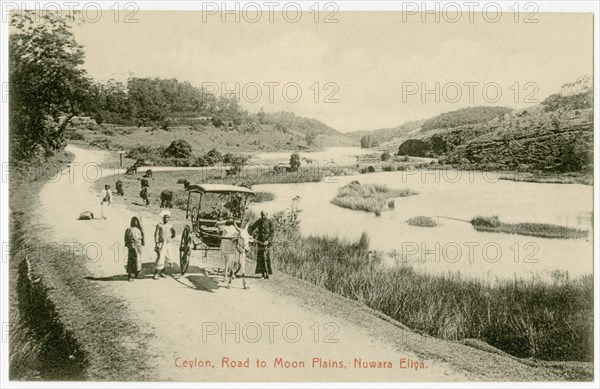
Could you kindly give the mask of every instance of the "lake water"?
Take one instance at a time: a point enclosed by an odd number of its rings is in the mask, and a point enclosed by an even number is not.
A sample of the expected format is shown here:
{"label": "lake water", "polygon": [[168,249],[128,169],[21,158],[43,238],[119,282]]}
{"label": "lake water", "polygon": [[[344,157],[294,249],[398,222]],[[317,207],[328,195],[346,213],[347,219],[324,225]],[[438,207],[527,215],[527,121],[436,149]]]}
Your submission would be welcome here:
{"label": "lake water", "polygon": [[[356,163],[356,156],[368,154],[375,152],[373,150],[356,147],[327,147],[320,151],[308,152],[298,152],[302,158],[306,158],[312,160],[314,165],[317,163],[321,166],[333,162],[339,165],[346,165]],[[252,162],[268,164],[289,163],[290,157],[293,152],[289,151],[290,152],[273,152],[259,153],[252,155]],[[303,160],[302,160],[303,167],[307,163]]]}
{"label": "lake water", "polygon": [[[301,227],[302,234],[322,234],[353,239],[358,239],[363,231],[368,233],[371,240],[371,249],[396,253],[395,258],[387,261],[392,267],[395,261],[408,262],[418,269],[437,274],[451,272],[492,282],[502,279],[542,277],[550,280],[553,271],[568,271],[570,277],[593,273],[593,186],[527,183],[499,180],[494,173],[459,171],[418,171],[409,172],[384,172],[362,175],[327,178],[325,182],[298,184],[275,184],[255,186],[256,190],[273,192],[277,197],[274,201],[252,205],[255,212],[264,209],[270,212],[286,209],[294,196],[300,195]],[[329,204],[338,189],[353,180],[363,183],[380,183],[395,188],[409,188],[419,191],[418,195],[395,199],[395,209],[386,211],[379,217],[371,213],[349,210]],[[518,235],[478,232],[467,221],[477,215],[489,216],[498,215],[503,222],[535,222],[556,224],[590,230],[589,238],[575,240],[547,239]],[[432,216],[442,225],[432,228],[415,227],[407,224],[406,220],[415,216]],[[351,150],[339,151],[335,158],[345,157]]]}

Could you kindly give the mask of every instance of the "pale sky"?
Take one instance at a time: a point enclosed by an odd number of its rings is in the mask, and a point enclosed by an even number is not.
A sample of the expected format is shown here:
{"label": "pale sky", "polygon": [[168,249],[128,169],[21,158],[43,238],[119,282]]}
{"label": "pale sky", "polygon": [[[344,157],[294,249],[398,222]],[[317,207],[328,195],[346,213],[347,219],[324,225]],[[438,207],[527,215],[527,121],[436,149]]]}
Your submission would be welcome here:
{"label": "pale sky", "polygon": [[[242,19],[238,24],[231,18],[224,24],[217,15],[203,20],[200,12],[138,12],[138,23],[116,23],[106,10],[101,20],[95,23],[84,23],[74,27],[75,38],[85,49],[87,70],[94,79],[104,81],[111,78],[126,80],[129,71],[138,77],[176,78],[200,87],[204,83],[216,83],[220,93],[224,81],[231,90],[236,82],[240,85],[241,105],[256,113],[262,106],[268,112],[283,110],[318,119],[342,132],[397,126],[408,120],[424,119],[444,112],[477,105],[503,105],[515,108],[531,105],[558,91],[562,84],[574,81],[581,75],[593,73],[593,14],[537,14],[538,23],[515,23],[511,17],[502,18],[498,23],[490,23],[478,18],[471,24],[466,17],[457,23],[435,22],[422,23],[419,16],[403,21],[400,13],[380,12],[341,12],[336,15],[337,23],[315,23],[308,13],[298,23],[288,23],[279,18],[272,24],[264,17],[256,24]],[[440,102],[435,101],[435,93],[422,95],[421,86],[435,91],[435,82],[439,82]],[[283,85],[288,85],[288,100],[295,100],[298,87],[302,94],[296,102],[287,102],[283,95]],[[488,85],[487,100],[495,100],[497,89],[503,94],[495,104],[484,99],[483,86]],[[260,89],[262,99],[253,103]],[[469,92],[473,93],[474,102],[469,102]],[[325,103],[327,95],[335,102]],[[268,101],[271,90],[273,102]]]}

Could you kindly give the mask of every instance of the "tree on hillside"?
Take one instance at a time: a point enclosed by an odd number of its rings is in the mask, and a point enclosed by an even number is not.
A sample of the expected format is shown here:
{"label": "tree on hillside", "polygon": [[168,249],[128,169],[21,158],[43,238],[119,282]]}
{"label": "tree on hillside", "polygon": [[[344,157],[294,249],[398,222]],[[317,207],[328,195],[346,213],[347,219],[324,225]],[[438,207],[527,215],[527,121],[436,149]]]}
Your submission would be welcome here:
{"label": "tree on hillside", "polygon": [[418,157],[425,157],[427,152],[430,150],[428,144],[421,140],[417,139],[409,139],[402,143],[399,148],[397,155],[404,155]]}
{"label": "tree on hillside", "polygon": [[315,144],[317,135],[316,132],[311,130],[307,133],[306,134],[305,138],[308,145],[313,145]]}
{"label": "tree on hillside", "polygon": [[562,146],[560,150],[560,164],[557,169],[559,172],[578,172],[591,167],[590,171],[593,171],[593,150],[589,143],[580,138],[576,138],[570,141],[566,141]]}
{"label": "tree on hillside", "polygon": [[379,141],[374,136],[368,135],[366,135],[361,137],[361,148],[379,147]]}
{"label": "tree on hillside", "polygon": [[64,132],[71,118],[88,110],[92,102],[90,90],[91,82],[84,70],[80,68],[84,61],[84,53],[81,46],[74,40],[70,27],[71,19],[67,19],[59,13],[49,12],[37,13],[30,11],[13,13],[11,17],[11,25],[16,29],[9,37],[10,125],[11,151],[17,153],[16,157],[28,159],[42,151],[46,157],[64,146]]}
{"label": "tree on hillside", "polygon": [[298,171],[301,165],[300,156],[298,153],[292,153],[290,157],[290,167],[292,171]]}
{"label": "tree on hillside", "polygon": [[192,147],[187,141],[179,139],[172,142],[164,151],[164,155],[168,157],[186,159],[190,158],[192,155]]}

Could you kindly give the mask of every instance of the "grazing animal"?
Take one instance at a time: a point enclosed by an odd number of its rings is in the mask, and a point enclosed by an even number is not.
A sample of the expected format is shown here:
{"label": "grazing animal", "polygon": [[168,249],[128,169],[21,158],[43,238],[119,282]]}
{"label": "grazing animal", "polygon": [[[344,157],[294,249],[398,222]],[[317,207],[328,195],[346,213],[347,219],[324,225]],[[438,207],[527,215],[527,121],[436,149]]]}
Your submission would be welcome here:
{"label": "grazing animal", "polygon": [[93,213],[89,211],[84,211],[86,212],[82,212],[79,217],[79,220],[92,220],[94,219],[94,215]]}
{"label": "grazing animal", "polygon": [[[251,237],[248,231],[248,222],[244,228],[235,227],[238,231],[238,235],[231,240],[231,249],[224,253],[222,248],[222,255],[225,260],[225,272],[223,281],[228,280],[227,287],[229,290],[234,273],[236,274],[240,273],[243,281],[243,289],[250,289],[246,284],[245,275],[245,265],[247,256],[250,250],[250,245]],[[235,265],[239,265],[238,270],[234,271]]]}
{"label": "grazing animal", "polygon": [[127,175],[131,175],[135,173],[137,173],[137,167],[136,165],[132,165],[127,168],[125,174]]}
{"label": "grazing animal", "polygon": [[313,160],[311,159],[309,159],[305,157],[301,158],[306,161],[307,165],[311,165],[313,164]]}
{"label": "grazing animal", "polygon": [[163,190],[160,195],[161,202],[160,207],[161,208],[172,208],[173,206],[172,207],[173,192],[170,190]]}

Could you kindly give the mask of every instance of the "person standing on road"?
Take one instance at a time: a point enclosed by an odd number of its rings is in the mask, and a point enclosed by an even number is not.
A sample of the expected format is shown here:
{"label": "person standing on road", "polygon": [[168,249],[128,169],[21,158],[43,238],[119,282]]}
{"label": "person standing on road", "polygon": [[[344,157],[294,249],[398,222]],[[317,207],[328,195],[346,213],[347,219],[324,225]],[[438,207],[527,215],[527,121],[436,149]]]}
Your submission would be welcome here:
{"label": "person standing on road", "polygon": [[145,202],[145,206],[149,206],[150,202],[149,197],[150,197],[149,188],[149,183],[147,179],[146,178],[142,178],[141,183],[141,187],[140,196],[144,201]]}
{"label": "person standing on road", "polygon": [[100,195],[101,199],[101,215],[103,220],[107,220],[108,208],[112,201],[112,193],[110,190],[110,185],[105,185],[105,188],[102,190]]}
{"label": "person standing on road", "polygon": [[159,214],[162,216],[162,222],[157,224],[154,235],[155,247],[155,252],[157,253],[157,257],[155,265],[155,272],[153,278],[156,281],[158,277],[167,278],[164,273],[165,263],[173,261],[170,248],[171,244],[171,240],[175,238],[176,232],[173,226],[170,222],[170,211],[164,211]]}
{"label": "person standing on road", "polygon": [[117,180],[115,185],[116,187],[117,195],[122,196],[124,196],[123,183],[121,179]]}
{"label": "person standing on road", "polygon": [[251,235],[256,235],[256,243],[258,244],[257,255],[257,262],[255,274],[262,274],[262,278],[269,279],[269,275],[272,275],[270,251],[272,244],[272,240],[274,232],[274,226],[272,221],[268,217],[267,211],[262,210],[260,219],[259,219],[251,225],[248,231]]}
{"label": "person standing on road", "polygon": [[128,281],[132,282],[134,277],[139,278],[142,267],[142,254],[141,249],[144,244],[144,234],[139,219],[136,217],[132,217],[129,228],[126,229],[124,238],[125,246],[128,250],[128,258],[127,265]]}

